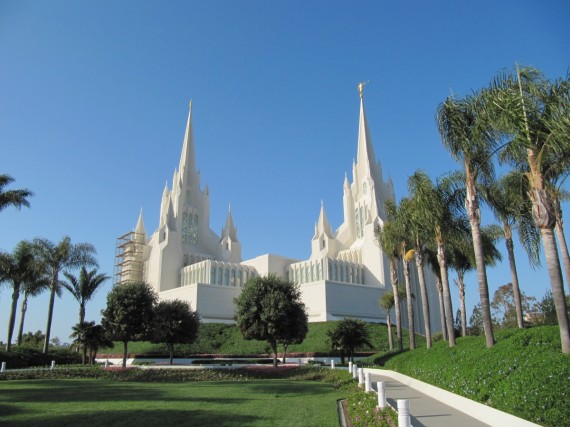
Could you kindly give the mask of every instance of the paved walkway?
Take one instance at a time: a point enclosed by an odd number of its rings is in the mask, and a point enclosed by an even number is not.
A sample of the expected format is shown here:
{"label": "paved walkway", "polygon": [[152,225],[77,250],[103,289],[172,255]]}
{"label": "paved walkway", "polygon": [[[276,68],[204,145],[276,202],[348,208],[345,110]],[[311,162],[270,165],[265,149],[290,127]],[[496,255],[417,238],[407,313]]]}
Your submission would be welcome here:
{"label": "paved walkway", "polygon": [[385,382],[385,393],[388,401],[395,409],[397,406],[396,399],[408,399],[409,402],[412,426],[417,427],[479,427],[488,425],[433,398],[391,378],[379,375],[371,374],[371,380],[376,391],[376,382],[381,381]]}

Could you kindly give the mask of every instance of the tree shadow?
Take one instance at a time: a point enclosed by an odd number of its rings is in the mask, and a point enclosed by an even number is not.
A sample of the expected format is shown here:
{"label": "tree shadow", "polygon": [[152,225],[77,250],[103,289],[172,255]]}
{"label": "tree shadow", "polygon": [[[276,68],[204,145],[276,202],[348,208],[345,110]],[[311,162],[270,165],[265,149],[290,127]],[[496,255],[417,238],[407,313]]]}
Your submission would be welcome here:
{"label": "tree shadow", "polygon": [[43,427],[80,426],[103,426],[107,427],[118,426],[146,426],[167,425],[199,427],[204,426],[226,427],[248,425],[265,420],[260,416],[255,416],[223,413],[214,411],[192,410],[153,410],[145,411],[137,410],[135,411],[108,411],[96,413],[63,414],[44,415],[23,420],[11,421],[2,425],[21,426],[41,425]]}

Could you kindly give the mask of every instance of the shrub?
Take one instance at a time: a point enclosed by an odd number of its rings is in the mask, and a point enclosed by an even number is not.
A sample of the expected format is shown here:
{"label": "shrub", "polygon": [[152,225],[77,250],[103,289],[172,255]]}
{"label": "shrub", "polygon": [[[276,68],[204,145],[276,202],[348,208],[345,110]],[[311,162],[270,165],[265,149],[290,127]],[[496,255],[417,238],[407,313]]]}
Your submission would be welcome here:
{"label": "shrub", "polygon": [[30,367],[45,367],[50,365],[52,361],[55,361],[57,365],[64,365],[81,363],[81,357],[78,353],[66,348],[53,348],[48,355],[44,354],[41,350],[27,347],[13,347],[11,352],[0,351],[0,362],[6,362],[7,369],[18,369]]}

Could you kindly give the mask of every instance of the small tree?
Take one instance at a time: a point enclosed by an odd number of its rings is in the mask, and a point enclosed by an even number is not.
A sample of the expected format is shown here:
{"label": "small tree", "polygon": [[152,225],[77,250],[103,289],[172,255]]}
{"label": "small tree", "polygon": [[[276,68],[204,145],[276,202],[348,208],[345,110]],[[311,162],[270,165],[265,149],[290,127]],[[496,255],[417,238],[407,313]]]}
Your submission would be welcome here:
{"label": "small tree", "polygon": [[198,313],[192,310],[190,305],[186,302],[178,300],[173,300],[169,301],[162,301],[155,308],[151,331],[151,342],[156,343],[165,343],[169,351],[169,364],[173,365],[174,344],[190,344],[194,342],[196,338],[199,326],[199,317]]}
{"label": "small tree", "polygon": [[480,335],[482,331],[483,325],[483,319],[480,304],[474,306],[470,319],[469,324],[469,335]]}
{"label": "small tree", "polygon": [[245,340],[266,340],[273,353],[273,366],[277,367],[277,346],[279,342],[291,340],[295,335],[295,331],[301,333],[303,329],[302,324],[307,324],[307,317],[298,286],[291,282],[273,275],[269,275],[265,277],[256,277],[248,280],[239,297],[234,300],[236,305],[236,322]]}
{"label": "small tree", "polygon": [[333,349],[339,349],[341,352],[341,362],[343,362],[344,356],[342,355],[347,354],[350,360],[354,362],[354,353],[356,349],[366,346],[373,349],[373,345],[370,340],[369,331],[366,324],[360,320],[356,319],[346,318],[345,319],[337,323],[334,329],[328,331],[327,334],[331,342]]}
{"label": "small tree", "polygon": [[[491,305],[492,310],[493,308],[494,319],[499,326],[508,328],[517,326],[517,313],[514,293],[512,283],[508,283],[501,286],[495,291]],[[527,312],[531,311],[531,305],[535,303],[536,299],[531,296],[527,296],[524,292],[520,291],[520,295],[519,299],[523,312]]]}
{"label": "small tree", "polygon": [[131,282],[124,284],[114,286],[107,296],[107,307],[102,312],[102,324],[104,329],[108,331],[110,339],[122,342],[124,347],[122,368],[126,368],[127,350],[128,341],[136,341],[145,339],[148,334],[154,314],[154,306],[157,300],[157,295],[146,282]]}
{"label": "small tree", "polygon": [[283,363],[286,363],[286,358],[288,346],[292,344],[299,344],[303,342],[308,332],[308,318],[304,306],[297,305],[291,310],[290,317],[286,320],[286,324],[284,328],[284,335],[279,339],[279,343],[283,345]]}

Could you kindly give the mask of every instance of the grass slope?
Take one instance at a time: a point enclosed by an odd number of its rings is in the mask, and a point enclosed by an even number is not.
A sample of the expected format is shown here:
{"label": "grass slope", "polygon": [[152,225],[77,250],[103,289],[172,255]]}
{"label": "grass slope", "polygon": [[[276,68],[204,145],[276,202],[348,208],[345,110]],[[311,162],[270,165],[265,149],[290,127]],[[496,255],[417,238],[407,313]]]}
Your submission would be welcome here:
{"label": "grass slope", "polygon": [[[222,354],[239,356],[243,355],[266,354],[270,351],[266,342],[253,340],[244,340],[240,332],[236,326],[216,323],[205,323],[200,325],[197,340],[192,345],[179,345],[175,347],[176,355],[183,356],[198,354]],[[319,323],[309,323],[308,333],[303,343],[289,346],[288,353],[330,353],[330,345],[326,333],[335,326],[337,322],[321,322]],[[383,352],[388,351],[388,342],[387,329],[385,325],[372,323],[368,325],[374,348],[370,350],[366,348],[361,350],[376,352]],[[128,347],[129,354],[159,354],[164,355],[169,354],[164,344],[153,344],[149,342],[129,342]],[[122,343],[115,343],[115,349],[101,349],[100,353],[122,353]],[[418,336],[418,346],[424,345],[425,340]],[[404,346],[407,342],[407,331],[404,331]],[[280,346],[279,351],[283,351]]]}
{"label": "grass slope", "polygon": [[456,347],[450,349],[446,342],[436,342],[430,351],[422,348],[392,356],[385,364],[385,368],[402,373],[539,424],[557,426],[570,426],[570,356],[560,353],[560,340],[558,327],[536,327],[524,330],[513,329],[500,331],[496,334],[497,343],[491,348],[486,347],[484,337],[467,337],[458,339]]}

